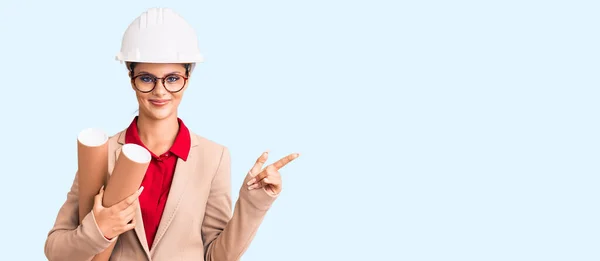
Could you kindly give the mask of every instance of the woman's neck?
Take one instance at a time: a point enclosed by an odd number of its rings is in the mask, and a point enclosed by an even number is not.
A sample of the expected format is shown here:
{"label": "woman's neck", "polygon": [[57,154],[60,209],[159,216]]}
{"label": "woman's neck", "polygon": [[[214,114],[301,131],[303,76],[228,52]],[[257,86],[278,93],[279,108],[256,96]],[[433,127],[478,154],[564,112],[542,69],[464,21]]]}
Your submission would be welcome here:
{"label": "woman's neck", "polygon": [[162,120],[151,119],[140,114],[137,120],[138,133],[141,140],[149,150],[158,155],[168,151],[173,144],[179,130],[179,124],[176,115]]}

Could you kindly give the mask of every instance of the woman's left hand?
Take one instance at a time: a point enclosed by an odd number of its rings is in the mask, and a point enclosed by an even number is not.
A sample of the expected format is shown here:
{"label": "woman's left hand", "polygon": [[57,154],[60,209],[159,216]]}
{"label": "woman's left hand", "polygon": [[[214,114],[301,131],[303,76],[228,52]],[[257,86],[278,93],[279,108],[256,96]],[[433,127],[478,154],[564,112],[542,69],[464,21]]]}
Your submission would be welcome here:
{"label": "woman's left hand", "polygon": [[248,181],[246,185],[247,185],[249,190],[264,188],[266,192],[272,195],[277,195],[281,192],[282,188],[282,183],[281,176],[279,170],[293,160],[299,157],[299,153],[294,153],[287,156],[268,166],[264,169],[262,169],[263,165],[268,159],[268,152],[264,152],[257,160],[255,164],[249,172],[248,174],[253,177],[253,178]]}

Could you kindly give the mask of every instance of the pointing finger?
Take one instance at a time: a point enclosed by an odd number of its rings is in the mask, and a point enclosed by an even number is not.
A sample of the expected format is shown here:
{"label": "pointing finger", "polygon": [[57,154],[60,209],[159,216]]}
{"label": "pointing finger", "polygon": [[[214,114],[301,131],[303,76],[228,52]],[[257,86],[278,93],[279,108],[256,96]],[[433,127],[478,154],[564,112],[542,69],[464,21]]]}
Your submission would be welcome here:
{"label": "pointing finger", "polygon": [[256,175],[259,171],[260,172],[265,162],[267,161],[268,157],[268,151],[266,151],[257,159],[254,165],[250,171],[249,174],[252,176]]}
{"label": "pointing finger", "polygon": [[276,169],[277,170],[281,169],[283,167],[293,160],[299,157],[299,154],[297,153],[293,153],[283,158],[272,164]]}

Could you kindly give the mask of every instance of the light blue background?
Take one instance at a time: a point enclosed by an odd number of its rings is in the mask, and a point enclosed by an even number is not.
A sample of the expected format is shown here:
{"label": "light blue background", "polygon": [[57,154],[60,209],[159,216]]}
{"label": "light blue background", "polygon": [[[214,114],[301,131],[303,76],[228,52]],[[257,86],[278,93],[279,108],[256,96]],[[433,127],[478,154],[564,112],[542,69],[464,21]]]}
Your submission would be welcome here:
{"label": "light blue background", "polygon": [[271,149],[271,161],[294,151],[303,155],[283,170],[284,191],[267,216],[243,260],[588,260],[600,260],[599,193],[599,47],[600,4],[596,1],[171,1],[109,1],[90,3],[82,1],[3,1],[0,7],[1,126],[2,204],[0,250],[3,260],[44,260],[43,243],[71,184],[76,168],[76,134],[86,127],[100,127],[113,134],[127,127],[137,108],[124,66],[114,60],[125,28],[147,7],[172,7],[195,26],[206,62],[198,66],[179,113],[193,131],[231,148],[234,201],[245,173],[264,149]]}

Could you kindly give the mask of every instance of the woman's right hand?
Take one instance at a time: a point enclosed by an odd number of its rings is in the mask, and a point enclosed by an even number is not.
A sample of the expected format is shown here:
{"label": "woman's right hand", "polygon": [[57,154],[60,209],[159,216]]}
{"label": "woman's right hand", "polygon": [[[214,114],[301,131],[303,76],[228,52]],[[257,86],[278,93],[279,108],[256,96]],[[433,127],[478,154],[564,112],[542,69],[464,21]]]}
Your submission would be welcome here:
{"label": "woman's right hand", "polygon": [[107,208],[103,207],[102,202],[104,191],[104,187],[102,187],[98,195],[95,196],[95,200],[93,208],[93,214],[97,224],[103,234],[107,239],[111,239],[121,234],[134,228],[135,226],[135,221],[134,219],[136,211],[138,198],[143,190],[143,187],[125,199],[112,206]]}

